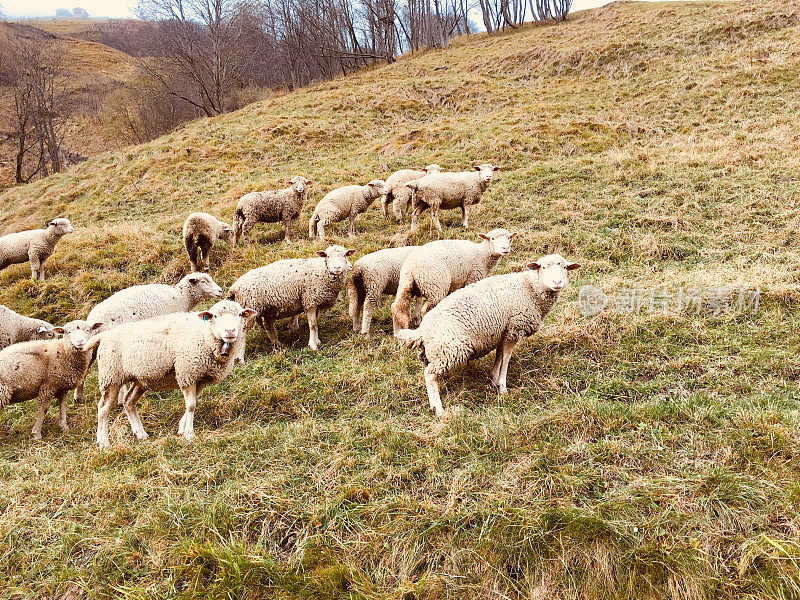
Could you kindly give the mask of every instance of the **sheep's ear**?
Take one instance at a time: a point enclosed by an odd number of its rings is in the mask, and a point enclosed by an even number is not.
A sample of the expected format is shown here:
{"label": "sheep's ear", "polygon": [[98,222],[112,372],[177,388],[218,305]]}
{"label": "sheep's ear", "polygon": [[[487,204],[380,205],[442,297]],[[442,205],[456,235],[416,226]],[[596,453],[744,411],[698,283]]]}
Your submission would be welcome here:
{"label": "sheep's ear", "polygon": [[244,320],[249,320],[253,318],[257,315],[257,311],[247,308],[242,311],[241,316]]}
{"label": "sheep's ear", "polygon": [[39,334],[52,331],[48,327],[43,325],[38,328],[37,333]]}
{"label": "sheep's ear", "polygon": [[305,181],[306,185],[311,185],[313,182],[314,181],[308,180]]}
{"label": "sheep's ear", "polygon": [[518,233],[519,232],[513,232],[509,234],[509,238],[511,239],[515,237]]}
{"label": "sheep's ear", "polygon": [[324,251],[318,251],[317,250],[316,255],[322,257],[327,258],[327,253]]}
{"label": "sheep's ear", "polygon": [[355,253],[356,251],[356,249],[349,249],[345,252],[345,256],[349,256]]}
{"label": "sheep's ear", "polygon": [[481,169],[480,166],[473,166],[473,170],[478,171],[482,170]]}
{"label": "sheep's ear", "polygon": [[98,329],[103,326],[104,323],[102,322],[98,322],[91,325],[90,330],[90,331],[94,331]]}
{"label": "sheep's ear", "polygon": [[498,171],[502,168],[499,166],[493,166],[492,170],[494,171]]}
{"label": "sheep's ear", "polygon": [[55,221],[56,220],[52,220],[46,225],[51,226],[55,226],[57,225]]}
{"label": "sheep's ear", "polygon": [[574,262],[569,262],[571,263],[567,263],[566,268],[568,270],[573,270],[577,269],[581,267],[581,264]]}
{"label": "sheep's ear", "polygon": [[54,327],[53,330],[54,333],[58,335],[62,335],[65,333],[65,329],[62,327]]}
{"label": "sheep's ear", "polygon": [[208,321],[212,319],[214,314],[209,311],[201,311],[203,312],[198,313],[198,317],[202,319],[204,321]]}
{"label": "sheep's ear", "polygon": [[479,233],[477,234],[479,238],[484,240],[489,241],[490,238],[485,234],[481,233]]}
{"label": "sheep's ear", "polygon": [[292,185],[295,183],[292,181],[285,181],[286,185]]}
{"label": "sheep's ear", "polygon": [[538,262],[534,261],[534,262],[529,263],[526,265],[527,269],[532,270],[538,270],[542,267],[541,266]]}

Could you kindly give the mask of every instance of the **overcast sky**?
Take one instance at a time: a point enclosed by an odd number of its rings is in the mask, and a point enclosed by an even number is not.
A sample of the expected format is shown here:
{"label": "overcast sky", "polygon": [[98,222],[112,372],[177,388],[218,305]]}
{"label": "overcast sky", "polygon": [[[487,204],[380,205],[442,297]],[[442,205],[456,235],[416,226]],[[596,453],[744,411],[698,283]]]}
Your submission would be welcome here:
{"label": "overcast sky", "polygon": [[[4,14],[11,17],[36,16],[54,16],[57,8],[66,8],[71,9],[77,6],[84,8],[91,16],[116,17],[133,17],[132,11],[136,5],[136,0],[0,0],[0,5]],[[573,10],[579,10],[599,6],[606,4],[610,0],[574,0]]]}

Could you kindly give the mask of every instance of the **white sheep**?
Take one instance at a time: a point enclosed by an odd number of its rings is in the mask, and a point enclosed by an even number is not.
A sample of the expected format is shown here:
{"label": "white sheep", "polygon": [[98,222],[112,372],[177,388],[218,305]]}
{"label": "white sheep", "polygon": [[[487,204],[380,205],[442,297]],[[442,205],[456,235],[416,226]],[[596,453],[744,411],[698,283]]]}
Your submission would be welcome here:
{"label": "white sheep", "polygon": [[52,339],[56,337],[55,327],[46,321],[25,316],[19,314],[4,305],[0,305],[0,349],[4,348],[17,343],[28,341]]}
{"label": "white sheep", "polygon": [[233,369],[236,356],[243,354],[245,341],[244,326],[256,313],[233,302],[224,300],[217,303],[208,310],[197,313],[173,313],[138,322],[127,323],[101,333],[86,346],[89,351],[97,346],[98,380],[101,396],[98,406],[97,443],[102,447],[109,447],[109,415],[122,387],[131,384],[124,398],[124,409],[134,434],[140,441],[148,437],[137,411],[137,401],[145,391],[181,389],[185,403],[185,411],[177,432],[190,442],[194,436],[193,420],[198,397],[205,387],[223,381]]}
{"label": "white sheep", "polygon": [[353,323],[353,331],[365,335],[369,334],[372,316],[380,301],[382,294],[396,294],[400,275],[401,267],[412,251],[416,250],[419,246],[408,246],[404,247],[383,249],[366,255],[357,260],[354,264],[348,280],[349,312]]}
{"label": "white sheep", "polygon": [[59,401],[59,425],[62,431],[68,431],[66,411],[68,392],[84,380],[89,367],[91,353],[87,346],[89,340],[102,324],[91,325],[83,321],[72,321],[61,327],[53,328],[56,334],[63,335],[61,339],[31,341],[14,344],[0,350],[0,408],[37,397],[39,410],[32,432],[34,439],[40,440],[43,421],[54,397]]}
{"label": "white sheep", "polygon": [[254,269],[242,275],[231,287],[227,297],[257,312],[258,320],[271,342],[276,346],[280,345],[275,328],[275,321],[282,318],[293,317],[292,327],[296,329],[300,313],[306,314],[309,327],[309,347],[316,352],[321,342],[318,336],[318,316],[321,311],[333,306],[345,284],[347,272],[351,267],[348,257],[356,251],[333,244],[324,251],[317,251],[317,257],[305,259],[287,259],[276,261],[266,266]]}
{"label": "white sheep", "polygon": [[382,208],[384,216],[388,218],[388,206],[390,202],[392,206],[392,212],[397,221],[402,221],[405,217],[411,202],[412,190],[406,184],[411,181],[419,179],[428,174],[441,172],[441,167],[437,164],[430,164],[421,170],[407,169],[400,170],[392,174],[386,181],[387,192],[382,199]]}
{"label": "white sheep", "polygon": [[192,272],[198,271],[198,262],[205,271],[209,271],[209,255],[216,241],[221,240],[229,244],[234,244],[234,232],[232,227],[208,213],[202,212],[193,212],[187,218],[183,227],[183,241],[189,257]]}
{"label": "white sheep", "polygon": [[468,227],[469,210],[471,206],[480,202],[484,193],[490,185],[493,179],[493,173],[501,168],[487,163],[474,167],[474,171],[433,173],[405,184],[413,190],[412,203],[413,208],[411,229],[412,233],[416,231],[419,217],[427,209],[431,209],[431,222],[440,233],[442,230],[438,210],[460,208],[462,212],[462,226]]}
{"label": "white sheep", "polygon": [[492,272],[501,258],[508,255],[511,249],[511,241],[516,234],[503,229],[495,229],[485,234],[477,234],[482,241],[478,243],[465,240],[441,240],[428,243],[412,252],[402,265],[396,300],[392,303],[393,331],[409,327],[410,323],[410,303],[413,296],[426,297],[421,310],[422,317],[446,296],[455,290],[484,278]]}
{"label": "white sheep", "polygon": [[526,272],[493,276],[454,292],[425,315],[418,329],[402,329],[394,334],[404,346],[421,349],[420,356],[425,365],[424,374],[430,406],[439,416],[443,413],[438,378],[473,359],[479,358],[495,350],[495,358],[490,380],[500,393],[506,393],[506,378],[509,360],[516,344],[537,332],[558,299],[561,291],[567,284],[569,271],[580,267],[579,263],[569,262],[559,255],[548,255],[528,264]]}
{"label": "white sheep", "polygon": [[351,238],[355,235],[355,221],[358,215],[366,211],[377,197],[384,195],[387,191],[385,182],[379,179],[374,179],[364,186],[354,185],[341,187],[333,190],[323,197],[316,207],[309,222],[309,238],[313,240],[317,232],[321,241],[325,242],[325,227],[332,223],[338,222],[348,219],[349,223],[348,231]]}
{"label": "white sheep", "polygon": [[[146,284],[129,287],[119,291],[96,305],[92,309],[87,317],[87,322],[91,324],[102,323],[101,331],[108,331],[119,325],[133,321],[139,321],[166,314],[190,311],[205,298],[221,298],[224,292],[207,273],[192,273],[185,276],[175,285],[157,284]],[[75,388],[74,400],[79,403],[83,398],[83,387],[82,383]]]}
{"label": "white sheep", "polygon": [[313,182],[301,176],[296,176],[286,183],[291,187],[282,190],[255,192],[248,193],[239,199],[234,214],[234,224],[236,243],[242,241],[246,242],[247,234],[257,222],[267,223],[283,222],[286,242],[291,243],[292,239],[291,226],[293,221],[299,218],[308,196],[308,187]]}
{"label": "white sheep", "polygon": [[9,234],[0,237],[0,269],[4,269],[10,265],[30,261],[32,279],[43,281],[45,278],[44,263],[52,254],[56,245],[63,235],[71,233],[75,230],[67,218],[58,218],[52,220],[45,229],[28,230]]}

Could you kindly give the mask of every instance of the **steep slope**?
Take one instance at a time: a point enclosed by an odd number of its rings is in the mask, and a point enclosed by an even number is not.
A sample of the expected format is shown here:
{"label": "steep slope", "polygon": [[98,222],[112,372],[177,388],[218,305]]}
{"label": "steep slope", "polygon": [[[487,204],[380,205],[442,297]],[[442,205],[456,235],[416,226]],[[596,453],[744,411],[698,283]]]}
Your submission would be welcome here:
{"label": "steep slope", "polygon": [[[543,332],[514,355],[509,372],[509,395],[500,398],[486,387],[487,357],[447,380],[448,418],[438,422],[428,411],[419,361],[392,342],[387,304],[378,313],[372,338],[353,339],[341,301],[322,324],[320,353],[304,350],[305,333],[278,332],[291,347],[274,352],[260,331],[249,337],[248,362],[225,383],[205,392],[197,412],[198,441],[187,447],[173,435],[182,407],[177,394],[151,394],[141,410],[151,441],[135,444],[121,415],[111,428],[116,450],[100,454],[92,446],[96,412],[91,401],[71,408],[72,433],[62,436],[48,417],[44,445],[30,442],[31,406],[5,408],[0,420],[10,431],[0,442],[2,568],[19,597],[475,598],[796,598],[800,592],[800,431],[797,346],[800,321],[800,207],[796,174],[800,165],[800,3],[619,3],[581,13],[563,25],[532,27],[494,37],[473,35],[432,51],[204,120],[145,145],[96,156],[68,172],[0,195],[0,223],[8,231],[39,225],[55,215],[67,215],[79,226],[55,251],[46,283],[29,282],[23,265],[0,271],[0,301],[34,316],[60,321],[85,315],[91,305],[119,288],[147,281],[175,281],[188,267],[177,232],[189,210],[208,210],[230,219],[237,197],[302,173],[314,181],[314,202],[332,187],[434,162],[455,170],[488,160],[503,166],[473,222],[476,230],[502,226],[521,231],[511,256],[498,270],[513,271],[535,256],[557,251],[585,265]],[[214,255],[213,276],[224,287],[248,268],[320,249],[313,241],[281,246],[281,232],[270,226],[255,233],[256,243]],[[334,237],[364,253],[383,247],[399,229],[373,209],[360,221],[356,240]],[[594,316],[583,316],[576,301],[583,284],[597,286],[617,300]],[[760,292],[757,312],[750,296],[734,315],[724,311],[725,286]],[[447,236],[474,239],[446,214]],[[86,396],[97,397],[93,378]]]}

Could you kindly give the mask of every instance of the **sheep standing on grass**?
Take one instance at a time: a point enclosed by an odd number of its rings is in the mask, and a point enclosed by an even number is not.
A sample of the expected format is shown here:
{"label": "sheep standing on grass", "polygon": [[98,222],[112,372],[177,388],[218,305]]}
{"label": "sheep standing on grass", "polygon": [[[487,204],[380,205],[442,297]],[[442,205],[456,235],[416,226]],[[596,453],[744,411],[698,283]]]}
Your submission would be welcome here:
{"label": "sheep standing on grass", "polygon": [[232,227],[208,213],[202,212],[195,212],[188,216],[183,227],[183,238],[185,247],[189,256],[192,272],[198,272],[198,262],[203,270],[209,271],[209,258],[210,252],[217,240],[221,240],[229,244],[234,244],[234,232]]}
{"label": "sheep standing on grass", "polygon": [[356,251],[333,245],[322,251],[317,252],[317,257],[305,259],[287,259],[276,261],[267,266],[254,269],[242,275],[231,287],[227,297],[257,312],[259,321],[273,345],[280,346],[274,324],[277,319],[293,317],[292,328],[297,328],[299,314],[305,313],[309,327],[309,347],[316,352],[320,344],[318,333],[318,317],[320,312],[333,306],[345,284],[347,272],[351,267],[348,257]]}
{"label": "sheep standing on grass", "polygon": [[97,346],[98,376],[101,399],[98,405],[98,419],[97,442],[101,447],[109,447],[109,413],[123,386],[132,385],[124,397],[124,409],[134,434],[140,441],[148,437],[137,411],[137,401],[146,390],[182,390],[186,410],[180,421],[178,433],[190,442],[194,436],[193,420],[198,398],[205,386],[222,382],[233,369],[236,357],[244,353],[245,338],[244,325],[255,315],[254,311],[241,307],[238,303],[222,300],[204,312],[169,314],[139,322],[127,323],[100,334],[86,346],[90,350]]}
{"label": "sheep standing on grass", "polygon": [[[154,284],[146,284],[129,287],[119,291],[95,306],[86,318],[89,324],[102,323],[101,331],[108,331],[121,324],[133,321],[139,321],[166,314],[190,311],[206,297],[222,298],[223,291],[207,273],[193,273],[185,276],[176,285]],[[83,397],[83,382],[75,388],[75,401],[80,402]]]}
{"label": "sheep standing on grass", "polygon": [[392,208],[392,213],[398,222],[402,221],[406,216],[409,207],[411,203],[412,191],[406,184],[411,181],[419,179],[428,174],[441,172],[441,167],[437,164],[431,164],[420,170],[406,169],[400,170],[392,174],[386,181],[387,192],[382,199],[382,208],[384,216],[388,218],[388,206],[391,202]]}
{"label": "sheep standing on grass", "polygon": [[393,294],[397,292],[401,269],[403,264],[410,254],[419,247],[415,246],[383,249],[364,256],[355,262],[348,280],[349,313],[353,321],[353,332],[369,335],[372,316],[380,301],[382,294]]}
{"label": "sheep standing on grass", "polygon": [[348,231],[351,238],[355,236],[355,230],[354,226],[357,216],[367,210],[377,197],[387,194],[386,183],[378,178],[363,186],[354,185],[337,188],[328,193],[317,205],[309,222],[309,238],[313,240],[317,232],[321,241],[325,242],[325,227],[332,223],[339,222],[348,219],[349,223]]}
{"label": "sheep standing on grass", "polygon": [[392,305],[393,331],[410,327],[410,303],[413,295],[427,298],[420,311],[423,316],[450,293],[464,286],[481,280],[492,272],[501,258],[508,255],[511,249],[511,241],[516,234],[503,229],[495,229],[485,234],[477,234],[482,241],[478,243],[465,240],[442,240],[431,242],[414,250],[402,265],[396,298]]}
{"label": "sheep standing on grass", "polygon": [[25,316],[19,314],[4,305],[0,305],[0,349],[5,348],[13,344],[28,341],[52,339],[56,337],[55,327],[46,321]]}
{"label": "sheep standing on grass", "polygon": [[424,374],[430,406],[439,416],[443,413],[438,378],[473,359],[479,358],[495,350],[495,358],[490,380],[500,393],[505,393],[508,364],[513,350],[519,342],[537,332],[567,284],[569,271],[581,267],[577,263],[569,262],[559,255],[549,255],[529,264],[526,272],[490,277],[459,290],[446,298],[425,316],[417,330],[403,329],[395,333],[396,338],[407,347],[421,349],[420,356],[425,365]]}
{"label": "sheep standing on grass", "polygon": [[301,176],[296,176],[286,183],[291,187],[282,190],[255,192],[249,193],[240,198],[237,204],[234,215],[234,224],[236,243],[242,241],[246,242],[247,235],[254,225],[259,222],[266,223],[282,222],[284,226],[286,243],[292,243],[291,225],[293,221],[299,218],[308,196],[308,186],[313,182]]}
{"label": "sheep standing on grass", "polygon": [[46,228],[13,233],[0,237],[0,269],[4,269],[10,265],[30,261],[32,279],[41,281],[45,279],[44,263],[51,256],[57,243],[61,237],[74,231],[73,227],[68,219],[64,218],[52,219]]}
{"label": "sheep standing on grass", "polygon": [[442,229],[439,216],[440,209],[451,209],[460,208],[462,212],[462,226],[468,227],[469,210],[471,206],[480,202],[484,193],[490,185],[493,179],[493,173],[501,168],[488,163],[478,166],[474,166],[474,171],[460,172],[445,172],[433,173],[424,177],[405,184],[413,190],[412,204],[413,208],[411,230],[412,234],[417,230],[418,220],[422,212],[429,208],[431,212],[431,222],[440,233]]}
{"label": "sheep standing on grass", "polygon": [[39,408],[38,415],[32,430],[34,440],[40,440],[44,418],[53,398],[59,401],[59,425],[62,431],[68,431],[66,411],[68,392],[84,380],[89,367],[91,352],[86,344],[102,324],[98,323],[91,325],[83,321],[72,321],[61,327],[54,328],[55,334],[63,334],[62,339],[32,341],[15,344],[0,350],[0,408],[37,397]]}

